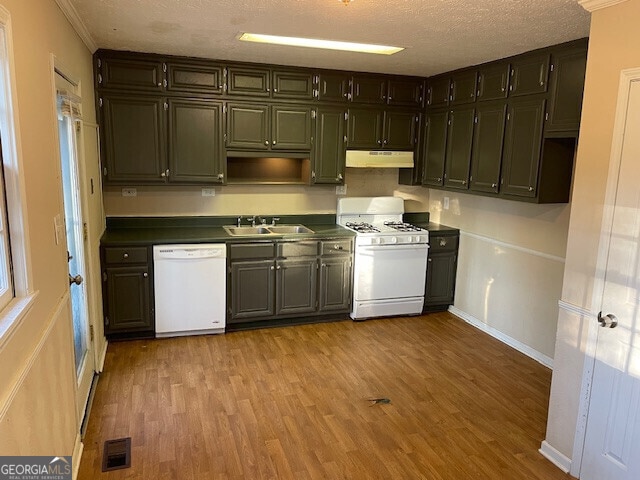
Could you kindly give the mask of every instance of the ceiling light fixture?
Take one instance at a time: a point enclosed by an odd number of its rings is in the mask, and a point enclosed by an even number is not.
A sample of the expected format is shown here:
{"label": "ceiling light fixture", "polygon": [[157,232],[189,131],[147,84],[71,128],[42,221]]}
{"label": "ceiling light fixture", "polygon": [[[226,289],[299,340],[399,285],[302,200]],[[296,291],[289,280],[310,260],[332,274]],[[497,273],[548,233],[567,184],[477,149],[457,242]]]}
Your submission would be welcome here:
{"label": "ceiling light fixture", "polygon": [[405,49],[402,47],[398,47],[381,45],[357,43],[296,37],[291,37],[270,35],[247,33],[243,33],[237,39],[244,41],[301,47],[325,49],[346,51],[387,55],[392,55]]}
{"label": "ceiling light fixture", "polygon": [[352,0],[337,0],[342,3],[346,6],[348,6],[351,1],[354,1]]}

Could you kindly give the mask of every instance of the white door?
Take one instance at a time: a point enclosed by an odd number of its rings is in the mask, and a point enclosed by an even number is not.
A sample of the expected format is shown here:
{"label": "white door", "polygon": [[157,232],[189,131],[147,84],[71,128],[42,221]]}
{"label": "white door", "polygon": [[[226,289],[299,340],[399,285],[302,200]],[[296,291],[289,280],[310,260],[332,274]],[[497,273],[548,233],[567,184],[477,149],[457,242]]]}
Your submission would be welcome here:
{"label": "white door", "polygon": [[82,123],[74,115],[74,108],[63,98],[58,98],[58,129],[60,152],[67,248],[69,262],[69,285],[73,324],[75,363],[77,378],[77,390],[76,407],[79,421],[83,418],[95,370],[93,347],[90,333],[86,285],[85,238],[82,211],[78,141],[81,136]]}
{"label": "white door", "polygon": [[[640,115],[640,78],[635,78],[620,94],[629,98],[622,117],[625,121],[618,130],[625,133],[619,143],[619,152],[613,160],[620,161],[617,188],[609,198],[616,200],[605,205],[605,209],[612,209],[611,226],[604,278],[602,301],[602,312],[604,328],[599,328],[585,442],[580,477],[587,480],[640,480]],[[605,317],[608,313],[615,317]]]}

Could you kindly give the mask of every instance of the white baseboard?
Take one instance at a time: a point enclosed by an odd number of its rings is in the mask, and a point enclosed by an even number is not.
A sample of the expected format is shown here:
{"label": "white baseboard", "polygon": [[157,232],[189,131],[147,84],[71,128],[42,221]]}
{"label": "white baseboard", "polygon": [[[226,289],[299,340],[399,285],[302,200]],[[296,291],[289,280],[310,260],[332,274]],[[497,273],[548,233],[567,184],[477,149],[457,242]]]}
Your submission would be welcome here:
{"label": "white baseboard", "polygon": [[543,365],[551,369],[553,368],[553,359],[546,355],[519,341],[488,325],[469,314],[453,306],[449,306],[449,312],[459,317],[466,322],[517,350],[522,353],[537,361]]}
{"label": "white baseboard", "polygon": [[98,359],[99,357],[98,363],[96,366],[96,372],[100,374],[103,370],[107,352],[108,342],[109,341],[105,340],[103,349],[100,353]]}
{"label": "white baseboard", "polygon": [[82,444],[80,433],[77,433],[76,439],[72,456],[72,476],[73,480],[77,480],[83,449],[83,442]]}
{"label": "white baseboard", "polygon": [[571,466],[571,460],[563,454],[549,444],[545,440],[541,444],[539,451],[541,454],[565,473],[569,473]]}

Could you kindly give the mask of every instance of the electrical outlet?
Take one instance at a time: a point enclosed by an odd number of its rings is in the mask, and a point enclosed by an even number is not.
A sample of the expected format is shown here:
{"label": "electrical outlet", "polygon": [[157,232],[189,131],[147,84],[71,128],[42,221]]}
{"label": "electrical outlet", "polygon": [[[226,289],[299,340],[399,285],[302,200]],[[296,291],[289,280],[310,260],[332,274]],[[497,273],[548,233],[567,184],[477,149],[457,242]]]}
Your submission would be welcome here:
{"label": "electrical outlet", "polygon": [[347,191],[347,186],[346,184],[344,185],[337,185],[336,188],[336,195],[346,195]]}
{"label": "electrical outlet", "polygon": [[136,197],[137,195],[137,189],[135,188],[122,188],[121,193],[123,197]]}
{"label": "electrical outlet", "polygon": [[450,206],[450,201],[449,197],[445,196],[444,198],[443,196],[443,206],[444,210],[448,210]]}
{"label": "electrical outlet", "polygon": [[202,188],[201,191],[201,195],[204,197],[211,197],[215,196],[215,189],[213,188]]}

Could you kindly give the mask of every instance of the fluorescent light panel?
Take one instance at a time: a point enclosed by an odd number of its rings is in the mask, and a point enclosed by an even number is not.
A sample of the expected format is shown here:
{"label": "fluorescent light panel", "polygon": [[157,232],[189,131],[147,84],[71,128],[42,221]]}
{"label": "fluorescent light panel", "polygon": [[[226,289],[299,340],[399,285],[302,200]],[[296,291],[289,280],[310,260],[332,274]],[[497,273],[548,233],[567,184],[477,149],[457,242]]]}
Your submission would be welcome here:
{"label": "fluorescent light panel", "polygon": [[388,55],[394,54],[403,50],[403,47],[399,47],[380,45],[325,40],[297,37],[291,37],[270,35],[247,33],[243,33],[238,38],[243,41],[303,47],[347,51]]}

